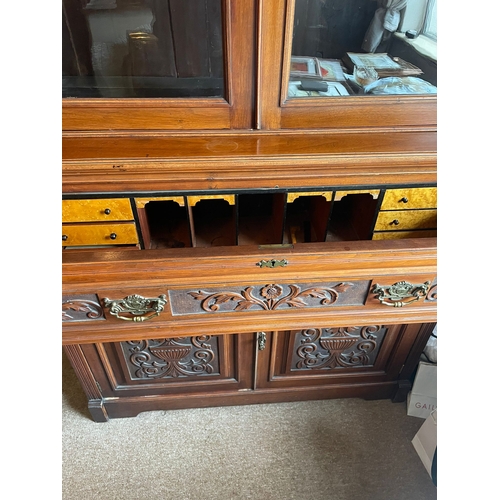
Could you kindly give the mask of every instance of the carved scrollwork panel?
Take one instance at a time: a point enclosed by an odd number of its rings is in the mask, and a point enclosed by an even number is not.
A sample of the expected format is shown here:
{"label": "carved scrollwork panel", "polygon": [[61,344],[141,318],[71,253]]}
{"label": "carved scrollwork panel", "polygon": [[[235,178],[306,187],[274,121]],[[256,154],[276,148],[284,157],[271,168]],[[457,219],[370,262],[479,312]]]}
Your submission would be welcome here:
{"label": "carved scrollwork panel", "polygon": [[384,326],[373,325],[361,327],[357,326],[337,328],[308,329],[291,332],[292,337],[293,349],[290,367],[290,371],[309,370],[328,370],[353,367],[369,367],[374,365],[382,342],[387,330]]}
{"label": "carved scrollwork panel", "polygon": [[169,298],[173,315],[204,313],[252,311],[267,311],[291,308],[304,308],[355,305],[363,305],[370,286],[370,281],[350,282],[290,284],[274,284],[245,286],[241,288],[231,287],[215,289],[211,288],[192,290],[169,290]]}
{"label": "carved scrollwork panel", "polygon": [[86,294],[88,295],[70,296],[62,296],[62,322],[68,322],[85,321],[104,320],[104,313],[96,294]]}
{"label": "carved scrollwork panel", "polygon": [[425,302],[433,302],[437,301],[437,293],[438,295],[437,288],[437,280],[435,279],[431,284],[428,292],[425,298]]}
{"label": "carved scrollwork panel", "polygon": [[164,339],[121,342],[121,347],[131,380],[173,379],[202,376],[219,375],[219,358],[217,337],[211,336],[195,336],[186,338],[168,338]]}

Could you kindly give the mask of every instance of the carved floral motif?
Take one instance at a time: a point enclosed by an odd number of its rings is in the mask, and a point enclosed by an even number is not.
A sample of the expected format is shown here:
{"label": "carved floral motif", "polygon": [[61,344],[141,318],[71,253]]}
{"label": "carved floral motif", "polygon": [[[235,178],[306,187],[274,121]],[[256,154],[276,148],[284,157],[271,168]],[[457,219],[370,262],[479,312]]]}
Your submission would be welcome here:
{"label": "carved floral motif", "polygon": [[232,310],[237,311],[242,311],[247,310],[255,306],[265,310],[275,310],[284,306],[300,308],[309,306],[303,299],[306,297],[311,297],[319,300],[319,304],[327,306],[336,302],[340,294],[353,285],[350,283],[341,283],[331,288],[323,287],[313,287],[302,290],[296,285],[288,285],[289,291],[286,295],[282,286],[275,284],[269,284],[260,288],[253,286],[246,287],[241,293],[228,291],[212,293],[202,291],[194,292],[188,292],[189,295],[200,301],[202,309],[208,312],[214,312],[219,310],[221,304],[228,303],[234,303]]}
{"label": "carved floral motif", "polygon": [[302,336],[299,346],[296,350],[295,356],[294,369],[328,369],[372,365],[376,356],[376,352],[385,333],[385,328],[374,324],[374,326],[315,329],[308,329],[296,332],[296,336]]}
{"label": "carved floral motif", "polygon": [[216,354],[213,343],[216,343],[216,338],[209,336],[198,336],[189,338],[172,338],[156,340],[130,341],[121,343],[131,375],[135,378],[142,379],[174,378],[198,375],[206,375],[217,374],[217,367],[212,363],[216,357]]}

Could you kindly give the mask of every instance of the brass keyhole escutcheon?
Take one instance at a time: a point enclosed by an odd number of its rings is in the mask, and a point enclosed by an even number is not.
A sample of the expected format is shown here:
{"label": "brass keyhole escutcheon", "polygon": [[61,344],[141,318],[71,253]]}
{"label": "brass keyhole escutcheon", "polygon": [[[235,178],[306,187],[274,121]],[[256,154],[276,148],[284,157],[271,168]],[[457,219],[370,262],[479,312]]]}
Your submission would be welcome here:
{"label": "brass keyhole escutcheon", "polygon": [[258,346],[258,350],[264,350],[266,346],[267,337],[265,332],[258,332],[257,337]]}
{"label": "brass keyhole escutcheon", "polygon": [[288,261],[285,259],[277,260],[279,259],[273,259],[269,260],[262,260],[257,263],[258,266],[262,268],[264,267],[275,268],[280,267],[284,267],[288,265]]}

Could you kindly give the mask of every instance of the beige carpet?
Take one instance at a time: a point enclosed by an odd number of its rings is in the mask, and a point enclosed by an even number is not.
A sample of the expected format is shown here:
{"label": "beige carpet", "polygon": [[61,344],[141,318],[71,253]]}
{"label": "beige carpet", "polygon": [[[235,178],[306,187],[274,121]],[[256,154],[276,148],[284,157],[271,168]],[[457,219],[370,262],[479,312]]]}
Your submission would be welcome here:
{"label": "beige carpet", "polygon": [[62,424],[63,438],[62,499],[67,500],[244,500],[436,500],[436,489],[414,449],[410,441],[422,424],[422,419],[406,416],[406,404],[387,401],[367,401],[352,399],[153,412],[144,413],[135,418],[111,420],[107,423],[93,423],[86,409],[86,398],[67,359],[63,355],[63,401]]}

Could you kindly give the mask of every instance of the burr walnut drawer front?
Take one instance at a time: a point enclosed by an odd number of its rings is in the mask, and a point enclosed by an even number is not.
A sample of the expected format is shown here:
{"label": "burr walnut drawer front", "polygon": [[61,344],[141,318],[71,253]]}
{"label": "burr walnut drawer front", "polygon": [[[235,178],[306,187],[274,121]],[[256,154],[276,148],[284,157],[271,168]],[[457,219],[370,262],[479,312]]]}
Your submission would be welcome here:
{"label": "burr walnut drawer front", "polygon": [[431,229],[429,230],[424,230],[402,231],[381,231],[373,233],[373,240],[393,240],[409,238],[433,238],[437,237],[437,229]]}
{"label": "burr walnut drawer front", "polygon": [[75,246],[104,245],[126,245],[139,243],[139,241],[135,223],[111,223],[109,224],[66,224],[62,226],[62,246],[66,247]]}
{"label": "burr walnut drawer front", "polygon": [[383,212],[379,212],[375,226],[374,231],[388,231],[405,230],[428,229],[433,229],[437,227],[437,210],[433,209],[425,210],[398,210]]}
{"label": "burr walnut drawer front", "polygon": [[134,220],[130,199],[125,198],[120,199],[90,199],[68,200],[63,200],[62,205],[62,222],[68,222],[119,221],[129,221]]}
{"label": "burr walnut drawer front", "polygon": [[380,209],[383,210],[393,210],[435,208],[437,207],[437,188],[417,188],[391,189],[386,191]]}

